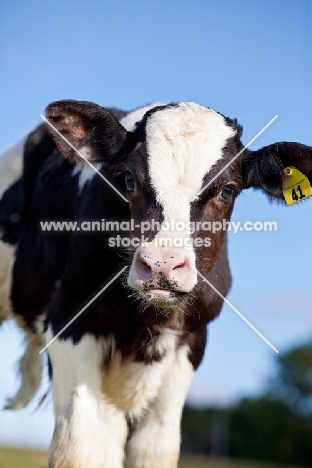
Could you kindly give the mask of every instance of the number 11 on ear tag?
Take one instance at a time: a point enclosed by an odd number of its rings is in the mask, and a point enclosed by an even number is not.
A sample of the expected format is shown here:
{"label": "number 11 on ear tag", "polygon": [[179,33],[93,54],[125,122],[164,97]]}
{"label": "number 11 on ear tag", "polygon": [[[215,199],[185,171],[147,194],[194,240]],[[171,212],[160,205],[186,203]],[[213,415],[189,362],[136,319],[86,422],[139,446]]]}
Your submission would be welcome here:
{"label": "number 11 on ear tag", "polygon": [[287,205],[291,205],[296,203],[312,195],[312,188],[310,184],[309,180],[306,176],[293,166],[284,168],[284,172],[286,176],[283,191],[284,197]]}

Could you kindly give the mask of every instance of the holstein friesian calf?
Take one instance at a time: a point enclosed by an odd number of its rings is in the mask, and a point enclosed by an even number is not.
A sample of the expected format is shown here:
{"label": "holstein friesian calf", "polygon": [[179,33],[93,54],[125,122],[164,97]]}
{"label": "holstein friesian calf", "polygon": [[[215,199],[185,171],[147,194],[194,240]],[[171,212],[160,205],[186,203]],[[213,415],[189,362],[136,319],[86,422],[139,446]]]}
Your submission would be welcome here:
{"label": "holstein friesian calf", "polygon": [[[134,468],[172,468],[178,466],[181,412],[191,380],[203,357],[206,341],[206,325],[218,315],[222,306],[222,298],[197,274],[197,269],[224,297],[230,288],[231,280],[226,250],[226,231],[208,232],[202,227],[206,221],[222,222],[230,219],[235,199],[239,192],[250,187],[262,189],[271,197],[283,201],[283,191],[288,183],[285,168],[294,167],[312,181],[312,149],[302,144],[280,142],[255,151],[246,150],[233,159],[243,148],[241,141],[242,128],[238,124],[211,109],[189,102],[152,107],[135,126],[135,118],[128,116],[119,123],[112,113],[96,104],[69,100],[50,103],[46,115],[51,124],[128,199],[128,204],[85,164],[70,145],[52,130],[57,149],[45,126],[38,127],[29,138],[34,144],[24,159],[20,229],[15,256],[11,297],[15,315],[27,330],[49,343],[68,323],[125,265],[129,266],[122,279],[118,278],[70,325],[48,347],[53,389],[55,428],[49,456],[49,468],[119,468],[123,465],[125,443],[127,438],[127,416],[136,423],[129,444],[129,455]],[[113,232],[84,232],[82,225],[103,219],[128,224],[132,218],[134,230],[126,233],[121,225]],[[71,232],[48,232],[40,229],[39,221],[76,220],[78,228]],[[305,198],[298,181],[293,198]],[[43,140],[51,146],[49,151],[37,151]],[[145,230],[145,240],[139,244],[141,222]],[[196,222],[195,232],[182,228]]]}

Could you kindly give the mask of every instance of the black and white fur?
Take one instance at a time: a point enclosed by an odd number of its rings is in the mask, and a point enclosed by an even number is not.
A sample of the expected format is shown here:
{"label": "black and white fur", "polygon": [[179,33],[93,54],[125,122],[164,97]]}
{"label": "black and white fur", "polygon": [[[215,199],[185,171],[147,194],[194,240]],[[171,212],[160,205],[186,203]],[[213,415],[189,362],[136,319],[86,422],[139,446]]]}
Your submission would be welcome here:
{"label": "black and white fur", "polygon": [[[134,468],[175,468],[178,462],[180,441],[180,419],[183,405],[192,378],[203,357],[206,341],[206,325],[218,315],[222,306],[222,299],[194,273],[194,266],[224,295],[229,291],[231,279],[226,250],[226,234],[222,231],[211,235],[211,247],[195,246],[187,251],[183,246],[160,248],[155,241],[162,235],[173,238],[179,233],[163,229],[165,221],[220,221],[230,219],[235,199],[240,191],[250,187],[262,189],[271,197],[283,200],[284,167],[294,165],[312,180],[312,149],[298,143],[276,143],[255,152],[246,151],[221,173],[220,172],[243,147],[241,140],[242,129],[237,123],[212,110],[193,103],[158,105],[133,120],[127,129],[106,109],[92,103],[73,101],[58,101],[47,107],[48,120],[128,198],[128,205],[99,178],[86,169],[77,155],[57,134],[53,134],[57,147],[45,125],[34,131],[28,138],[24,158],[20,232],[16,250],[11,294],[15,317],[22,322],[26,330],[48,343],[125,264],[130,267],[122,281],[118,280],[48,347],[48,353],[51,365],[55,419],[55,430],[50,450],[49,468],[122,468],[127,432],[126,417],[135,421],[135,429],[129,441],[129,454]],[[134,219],[136,223],[153,219],[160,223],[160,230],[146,233],[149,240],[132,251],[110,248],[107,243],[111,233],[43,233],[38,227],[38,221],[55,219],[98,220],[102,218],[120,221]],[[202,188],[219,172],[217,179],[201,193]],[[199,229],[193,237],[204,237],[205,233]],[[40,159],[33,158],[39,148]],[[121,236],[138,234],[119,232]],[[186,231],[181,236],[191,237]]]}

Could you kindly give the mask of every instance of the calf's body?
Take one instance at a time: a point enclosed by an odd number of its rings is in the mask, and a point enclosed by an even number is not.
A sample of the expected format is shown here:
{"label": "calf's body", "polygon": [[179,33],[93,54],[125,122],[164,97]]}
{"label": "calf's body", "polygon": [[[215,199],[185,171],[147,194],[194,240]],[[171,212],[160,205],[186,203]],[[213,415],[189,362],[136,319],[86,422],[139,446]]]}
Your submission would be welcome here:
{"label": "calf's body", "polygon": [[[295,143],[279,143],[255,152],[242,151],[241,128],[237,123],[212,110],[193,103],[180,103],[156,106],[126,117],[119,123],[111,112],[92,103],[62,100],[47,107],[47,114],[57,146],[45,128],[38,144],[45,138],[51,150],[34,163],[35,147],[24,160],[21,228],[13,272],[12,300],[15,316],[23,320],[24,326],[47,343],[52,375],[55,427],[50,453],[50,468],[122,468],[127,434],[126,418],[133,420],[135,429],[129,441],[130,458],[134,468],[173,468],[178,466],[181,412],[191,380],[203,357],[206,341],[206,325],[218,315],[231,283],[226,247],[226,231],[209,232],[209,243],[203,224],[208,221],[229,221],[238,192],[249,187],[262,188],[271,196],[282,199],[284,167],[294,165],[312,180],[311,148]],[[134,231],[94,232],[45,232],[40,229],[39,221],[72,219],[79,223],[106,220],[129,223],[133,220]],[[140,224],[144,223],[145,237],[134,247],[125,249],[110,242],[112,235],[131,241],[141,237]],[[129,267],[67,328],[69,322],[124,266]],[[97,169],[127,199],[128,204],[101,178],[89,170],[81,156],[96,165]],[[79,154],[54,130],[61,133],[76,149]],[[193,233],[186,227],[195,222],[196,229]],[[203,274],[207,282],[198,277],[196,270]],[[210,287],[209,282],[220,292],[221,297]]]}

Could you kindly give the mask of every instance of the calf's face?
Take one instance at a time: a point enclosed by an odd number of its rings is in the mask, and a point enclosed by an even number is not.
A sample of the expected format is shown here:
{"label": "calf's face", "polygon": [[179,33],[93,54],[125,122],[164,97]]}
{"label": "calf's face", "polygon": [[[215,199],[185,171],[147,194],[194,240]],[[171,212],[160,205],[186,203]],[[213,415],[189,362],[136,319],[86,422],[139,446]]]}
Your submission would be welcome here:
{"label": "calf's face", "polygon": [[150,111],[139,125],[138,136],[141,135],[134,149],[127,158],[126,167],[127,196],[129,200],[132,217],[137,225],[141,225],[141,232],[135,232],[136,237],[144,232],[145,240],[135,251],[128,278],[129,285],[139,291],[151,301],[166,306],[174,305],[181,296],[192,291],[197,282],[196,267],[203,271],[209,271],[218,257],[226,231],[220,230],[212,234],[207,228],[212,221],[222,224],[222,219],[229,220],[235,197],[240,188],[240,165],[237,161],[235,166],[222,172],[215,182],[202,191],[211,178],[218,174],[238,151],[239,142],[237,124],[212,110],[193,103],[179,103]]}
{"label": "calf's face", "polygon": [[[146,113],[134,132],[127,132],[106,109],[91,103],[72,101],[59,101],[47,107],[47,118],[89,161],[106,161],[123,169],[125,180],[125,191],[136,230],[130,235],[134,238],[141,238],[141,243],[135,249],[128,277],[128,284],[146,300],[164,308],[173,306],[184,296],[193,290],[197,282],[197,269],[205,275],[212,269],[221,251],[226,231],[226,223],[230,218],[236,196],[244,188],[251,186],[264,189],[269,195],[281,199],[284,179],[284,167],[292,164],[294,157],[298,169],[303,166],[307,176],[311,177],[311,148],[294,143],[279,143],[255,152],[242,151],[241,130],[237,123],[212,110],[193,103],[183,102],[155,108]],[[56,141],[61,152],[75,160],[80,159],[68,144],[55,134]]]}

